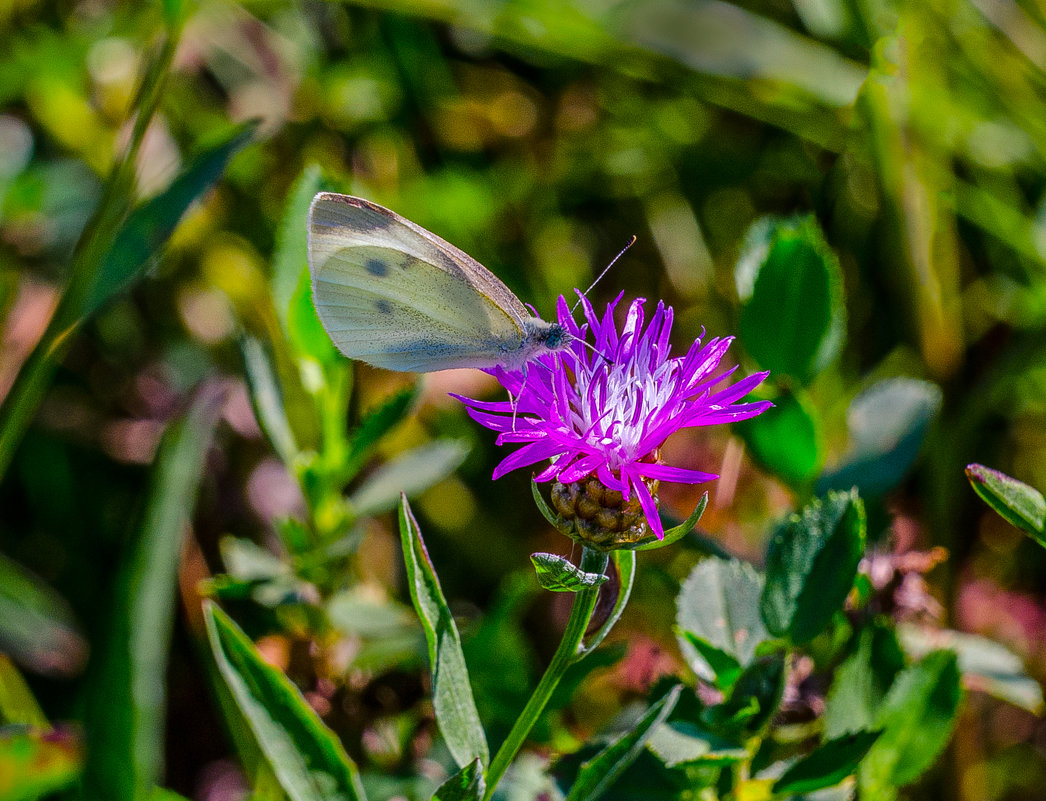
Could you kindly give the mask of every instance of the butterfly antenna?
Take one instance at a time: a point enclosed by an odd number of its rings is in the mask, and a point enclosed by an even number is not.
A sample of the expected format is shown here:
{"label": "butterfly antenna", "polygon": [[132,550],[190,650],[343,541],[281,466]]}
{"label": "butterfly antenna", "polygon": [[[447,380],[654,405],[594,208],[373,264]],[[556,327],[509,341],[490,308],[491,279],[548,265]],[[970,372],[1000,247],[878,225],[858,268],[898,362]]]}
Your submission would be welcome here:
{"label": "butterfly antenna", "polygon": [[[599,282],[632,245],[638,240],[634,234],[629,241],[624,247],[610,262],[586,290],[582,294],[584,298]],[[575,311],[577,307],[581,302],[580,297],[571,310],[571,315]]]}
{"label": "butterfly antenna", "polygon": [[575,336],[574,340],[590,350],[592,353],[601,358],[608,364],[612,363],[612,359],[600,351],[593,345],[585,340]]}

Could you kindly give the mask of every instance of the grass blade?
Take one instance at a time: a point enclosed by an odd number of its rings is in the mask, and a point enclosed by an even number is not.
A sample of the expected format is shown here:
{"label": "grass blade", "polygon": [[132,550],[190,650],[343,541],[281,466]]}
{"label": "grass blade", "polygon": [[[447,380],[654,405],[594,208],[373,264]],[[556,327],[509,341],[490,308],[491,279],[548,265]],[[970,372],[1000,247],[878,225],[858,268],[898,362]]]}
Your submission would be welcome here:
{"label": "grass blade", "polygon": [[174,616],[178,558],[203,471],[205,458],[224,398],[224,391],[204,387],[185,417],[168,428],[161,445],[152,477],[138,540],[117,580],[115,604],[108,639],[97,663],[92,668],[86,718],[87,740],[91,745],[84,777],[84,798],[142,799],[150,792],[162,773],[165,712],[165,674]]}

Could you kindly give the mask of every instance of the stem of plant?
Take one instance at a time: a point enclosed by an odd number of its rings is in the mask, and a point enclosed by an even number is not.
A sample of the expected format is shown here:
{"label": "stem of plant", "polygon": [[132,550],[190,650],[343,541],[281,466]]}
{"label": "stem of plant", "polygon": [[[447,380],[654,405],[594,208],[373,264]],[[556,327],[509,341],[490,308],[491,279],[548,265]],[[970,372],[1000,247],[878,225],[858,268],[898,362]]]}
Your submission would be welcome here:
{"label": "stem of plant", "polygon": [[[483,801],[489,801],[501,779],[529,735],[567,669],[586,653],[581,649],[581,644],[592,617],[598,596],[599,587],[577,591],[562,639],[537,687],[492,761],[486,775],[486,790]],[[609,559],[606,553],[585,547],[583,551],[579,567],[585,572],[603,574],[607,567]]]}

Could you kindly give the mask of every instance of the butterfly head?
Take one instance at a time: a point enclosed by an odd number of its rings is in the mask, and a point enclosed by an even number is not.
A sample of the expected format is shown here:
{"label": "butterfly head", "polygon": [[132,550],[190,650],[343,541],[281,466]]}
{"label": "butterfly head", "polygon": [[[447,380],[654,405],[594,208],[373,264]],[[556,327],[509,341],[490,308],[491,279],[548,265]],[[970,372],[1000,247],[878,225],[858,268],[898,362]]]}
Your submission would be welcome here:
{"label": "butterfly head", "polygon": [[566,347],[572,342],[574,338],[563,325],[556,323],[552,323],[539,335],[538,342],[551,351],[555,351],[560,350]]}

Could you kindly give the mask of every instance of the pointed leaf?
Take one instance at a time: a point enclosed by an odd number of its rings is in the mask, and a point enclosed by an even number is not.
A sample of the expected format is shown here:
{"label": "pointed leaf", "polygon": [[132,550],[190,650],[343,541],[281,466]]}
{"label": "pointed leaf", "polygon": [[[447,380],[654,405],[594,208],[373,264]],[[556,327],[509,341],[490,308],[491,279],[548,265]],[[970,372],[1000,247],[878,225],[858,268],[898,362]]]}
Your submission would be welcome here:
{"label": "pointed leaf", "polygon": [[313,198],[324,186],[322,171],[317,164],[308,164],[291,187],[277,233],[272,268],[271,290],[277,314],[285,326],[292,298],[297,289],[302,273],[308,271],[308,260],[307,241],[308,236],[307,215],[309,206]]}
{"label": "pointed leaf", "polygon": [[299,450],[286,414],[281,390],[274,365],[264,345],[258,340],[246,335],[241,342],[250,401],[259,425],[277,454],[285,465],[291,465]]}
{"label": "pointed leaf", "polygon": [[804,794],[836,785],[855,772],[862,760],[879,737],[879,732],[859,731],[827,742],[788,768],[782,776],[773,784],[773,792],[783,794]]}
{"label": "pointed leaf", "polygon": [[856,485],[862,496],[880,496],[892,489],[904,478],[916,459],[931,421],[940,409],[942,398],[940,388],[929,382],[905,378],[883,380],[855,397],[848,411],[848,426],[850,433],[850,447],[842,462],[824,473],[817,482],[816,491],[822,494],[830,490],[848,490]]}
{"label": "pointed leaf", "polygon": [[666,720],[678,700],[682,686],[676,685],[649,709],[632,730],[620,736],[592,758],[581,765],[578,775],[565,801],[593,801],[612,786],[617,777],[630,765],[643,750],[655,729]]}
{"label": "pointed leaf", "polygon": [[91,315],[103,304],[137,278],[159,253],[189,206],[219,180],[232,156],[245,146],[252,138],[256,125],[247,124],[239,127],[235,133],[224,141],[200,154],[163,192],[147,201],[133,211],[122,226],[85,296],[80,312],[83,317]]}
{"label": "pointed leaf", "polygon": [[658,757],[668,768],[699,763],[727,764],[749,758],[751,754],[744,747],[721,738],[688,721],[679,720],[664,723],[655,729],[647,745],[648,749]]}
{"label": "pointed leaf", "polygon": [[581,570],[564,557],[547,553],[533,553],[530,558],[535,569],[540,586],[544,589],[555,592],[577,592],[583,589],[600,586],[608,580],[608,576],[601,574],[588,573]]}
{"label": "pointed leaf", "polygon": [[410,498],[426,490],[450,474],[461,464],[468,452],[468,446],[464,440],[441,439],[418,447],[397,456],[370,475],[350,496],[348,500],[357,516],[377,515],[395,508],[401,492]]}
{"label": "pointed leaf", "polygon": [[864,551],[866,522],[863,503],[855,491],[845,493],[830,493],[822,500],[815,500],[800,513],[792,515],[775,533],[768,550],[765,587],[762,594],[760,608],[769,631],[777,635],[787,635],[796,643],[807,642],[821,632],[842,606],[853,585],[858,565]]}
{"label": "pointed leaf", "polygon": [[291,801],[363,801],[365,797],[356,766],[348,756],[336,735],[328,729],[300,692],[281,671],[265,662],[251,642],[231,619],[213,603],[206,601],[204,610],[209,644],[219,672],[252,736],[283,790]]}
{"label": "pointed leaf", "polygon": [[693,568],[678,594],[676,621],[680,648],[690,667],[702,679],[727,690],[743,669],[753,661],[757,646],[770,637],[759,614],[759,598],[763,588],[763,579],[751,565],[739,561],[714,558],[706,559]]}
{"label": "pointed leaf", "polygon": [[433,687],[433,702],[437,723],[451,753],[460,768],[477,759],[486,766],[489,758],[486,741],[476,708],[461,645],[460,636],[422,539],[420,530],[404,495],[401,499],[399,520],[408,584],[412,600],[423,626],[427,640]]}
{"label": "pointed leaf", "polygon": [[1027,532],[1041,545],[1046,546],[1046,498],[1037,490],[999,471],[977,464],[969,464],[966,469],[967,478],[978,495],[1001,516],[1013,525]]}
{"label": "pointed leaf", "polygon": [[0,654],[0,725],[22,725],[44,730],[51,729],[50,724],[21,674],[7,656]]}
{"label": "pointed leaf", "polygon": [[432,801],[481,801],[485,792],[485,784],[482,764],[476,759],[464,767],[440,786],[432,797]]}

